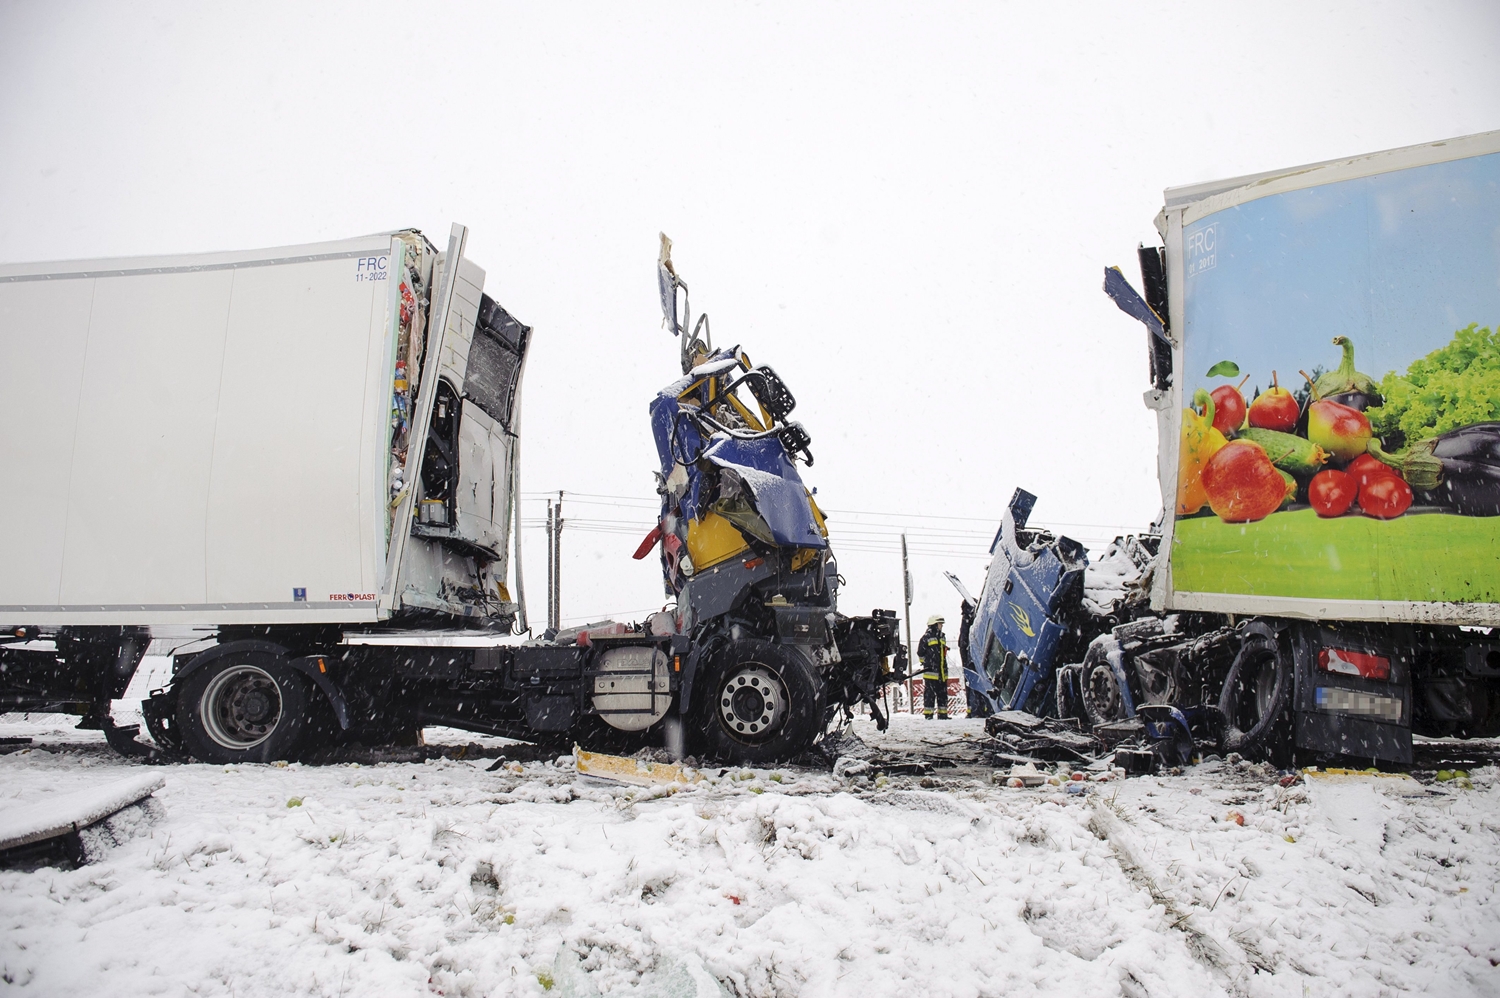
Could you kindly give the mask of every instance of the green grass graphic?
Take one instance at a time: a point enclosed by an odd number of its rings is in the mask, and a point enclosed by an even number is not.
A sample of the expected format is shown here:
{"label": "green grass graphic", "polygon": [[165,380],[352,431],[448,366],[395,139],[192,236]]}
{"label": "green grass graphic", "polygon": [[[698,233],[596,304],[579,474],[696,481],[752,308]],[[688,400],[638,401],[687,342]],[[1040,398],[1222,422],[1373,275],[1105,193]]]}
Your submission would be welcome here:
{"label": "green grass graphic", "polygon": [[1244,524],[1226,524],[1213,515],[1177,520],[1172,561],[1174,588],[1180,591],[1350,600],[1500,602],[1500,517],[1474,517],[1437,513],[1409,514],[1386,522],[1359,515],[1320,520],[1312,509],[1275,513],[1260,522]]}

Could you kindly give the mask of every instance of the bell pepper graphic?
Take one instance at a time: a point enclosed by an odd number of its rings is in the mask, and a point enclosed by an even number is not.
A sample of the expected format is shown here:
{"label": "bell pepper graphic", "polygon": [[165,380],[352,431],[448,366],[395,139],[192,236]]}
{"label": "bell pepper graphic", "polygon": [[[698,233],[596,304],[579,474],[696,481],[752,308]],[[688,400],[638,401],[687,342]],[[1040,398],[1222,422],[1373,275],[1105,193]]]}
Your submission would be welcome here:
{"label": "bell pepper graphic", "polygon": [[1216,407],[1208,392],[1200,388],[1195,393],[1193,399],[1194,406],[1184,410],[1182,424],[1179,457],[1179,478],[1176,511],[1178,515],[1190,515],[1198,512],[1209,500],[1202,482],[1202,471],[1207,462],[1228,443],[1223,434],[1212,425]]}

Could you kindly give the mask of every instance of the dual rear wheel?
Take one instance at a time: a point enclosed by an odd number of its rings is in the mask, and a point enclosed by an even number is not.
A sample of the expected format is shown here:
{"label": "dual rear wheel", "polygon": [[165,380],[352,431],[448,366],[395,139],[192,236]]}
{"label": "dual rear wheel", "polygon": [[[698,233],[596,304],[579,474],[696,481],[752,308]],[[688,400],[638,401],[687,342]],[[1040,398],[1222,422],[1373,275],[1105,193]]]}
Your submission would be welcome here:
{"label": "dual rear wheel", "polygon": [[1290,710],[1294,681],[1293,656],[1274,632],[1260,625],[1251,625],[1245,634],[1239,651],[1227,675],[1218,706],[1227,723],[1224,744],[1226,750],[1261,756],[1280,766],[1290,766],[1294,759],[1294,740]]}

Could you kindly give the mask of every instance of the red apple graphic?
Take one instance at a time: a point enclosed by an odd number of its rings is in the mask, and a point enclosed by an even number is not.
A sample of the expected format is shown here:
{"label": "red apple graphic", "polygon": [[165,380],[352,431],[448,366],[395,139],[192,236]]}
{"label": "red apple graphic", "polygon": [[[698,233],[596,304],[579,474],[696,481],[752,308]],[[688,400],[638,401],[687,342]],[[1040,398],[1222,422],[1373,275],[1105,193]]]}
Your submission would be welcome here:
{"label": "red apple graphic", "polygon": [[1271,388],[1260,394],[1249,407],[1248,418],[1249,426],[1285,432],[1293,432],[1300,417],[1300,407],[1292,393],[1278,385],[1276,372],[1273,371],[1273,382]]}
{"label": "red apple graphic", "polygon": [[1227,437],[1237,431],[1244,425],[1246,413],[1246,402],[1237,387],[1230,385],[1222,385],[1210,393],[1216,408],[1212,425]]}

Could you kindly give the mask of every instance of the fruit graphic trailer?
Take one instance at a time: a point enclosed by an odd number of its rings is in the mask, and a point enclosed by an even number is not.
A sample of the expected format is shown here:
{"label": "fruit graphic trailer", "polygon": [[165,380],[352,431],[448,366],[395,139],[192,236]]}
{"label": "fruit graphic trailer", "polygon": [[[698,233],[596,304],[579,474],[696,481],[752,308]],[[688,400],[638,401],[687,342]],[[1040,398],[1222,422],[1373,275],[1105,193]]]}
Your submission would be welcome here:
{"label": "fruit graphic trailer", "polygon": [[1115,267],[1105,268],[1103,291],[1146,329],[1151,387],[1143,399],[1157,414],[1162,517],[1149,533],[1118,538],[1096,563],[1075,540],[1027,525],[1035,497],[1019,489],[1005,514],[978,599],[959,586],[966,620],[959,642],[973,714],[993,710],[997,734],[1019,752],[1037,748],[1022,712],[1060,719],[1056,746],[1068,752],[1061,731],[1087,731],[1144,770],[1213,753],[1265,758],[1276,764],[1412,764],[1414,737],[1500,737],[1500,441],[1500,131],[1168,190],[1157,223],[1165,247],[1138,247],[1142,293]]}
{"label": "fruit graphic trailer", "polygon": [[1187,191],[1162,212],[1176,383],[1156,396],[1163,423],[1163,498],[1176,512],[1166,525],[1170,570],[1157,580],[1167,608],[1355,619],[1500,624],[1500,280],[1500,145],[1493,134],[1347,160],[1216,191]]}

